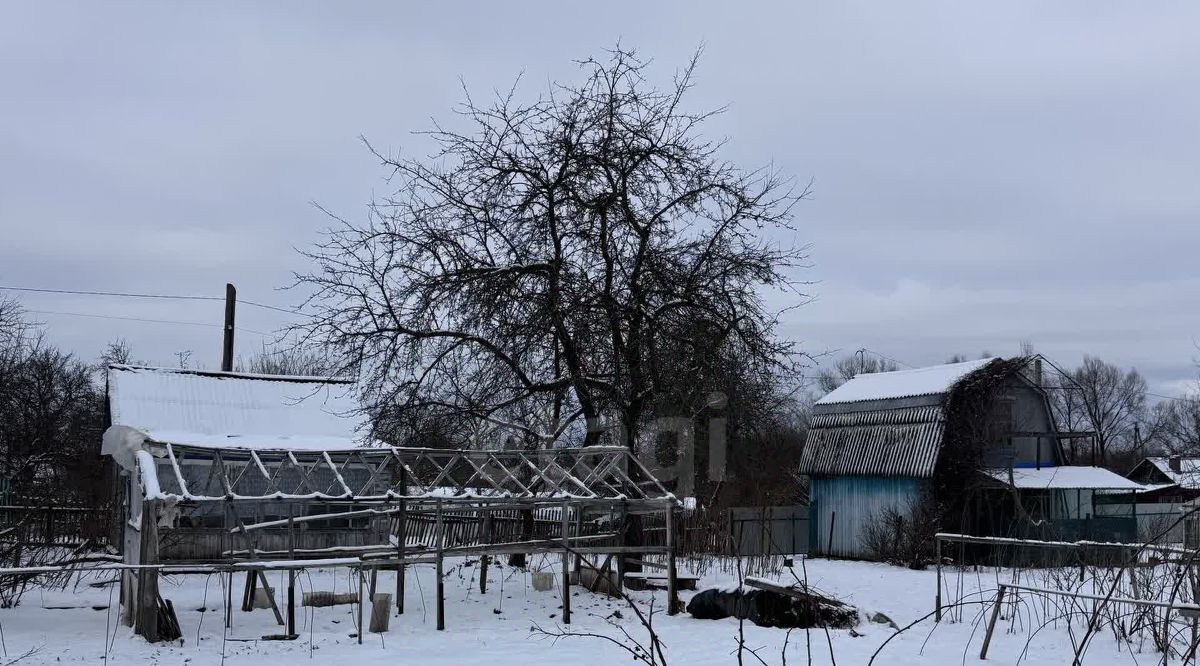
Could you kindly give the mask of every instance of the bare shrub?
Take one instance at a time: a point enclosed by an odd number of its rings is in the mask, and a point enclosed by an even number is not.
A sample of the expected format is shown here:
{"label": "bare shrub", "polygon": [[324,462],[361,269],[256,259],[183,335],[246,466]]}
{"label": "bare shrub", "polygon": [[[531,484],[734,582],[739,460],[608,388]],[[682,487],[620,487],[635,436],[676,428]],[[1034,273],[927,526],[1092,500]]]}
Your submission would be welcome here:
{"label": "bare shrub", "polygon": [[888,507],[871,518],[863,529],[860,537],[869,555],[874,559],[915,569],[923,569],[934,557],[934,536],[939,529],[941,513],[935,502],[926,496],[904,507]]}

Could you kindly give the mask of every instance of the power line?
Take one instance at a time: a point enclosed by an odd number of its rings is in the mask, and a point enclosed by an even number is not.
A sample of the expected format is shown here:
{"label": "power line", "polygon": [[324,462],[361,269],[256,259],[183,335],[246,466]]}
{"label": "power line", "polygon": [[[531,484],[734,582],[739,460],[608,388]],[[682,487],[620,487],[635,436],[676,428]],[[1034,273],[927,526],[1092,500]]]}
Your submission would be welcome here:
{"label": "power line", "polygon": [[915,366],[885,355],[874,350],[863,347],[859,349],[864,352],[870,353],[876,356],[908,368],[915,368]]}
{"label": "power line", "polygon": [[[109,315],[60,311],[38,310],[28,310],[29,313],[34,314],[60,315],[104,319],[165,324],[198,326],[212,328],[223,328],[223,325],[204,322],[144,318]],[[245,328],[237,327],[237,330],[264,336],[269,336],[273,334]]]}
{"label": "power line", "polygon": [[155,294],[96,291],[39,288],[0,286],[0,290],[45,293],[98,296],[106,296],[136,298],[167,299],[180,300],[212,300],[217,301],[224,300],[223,297],[210,296]]}
{"label": "power line", "polygon": [[1169,396],[1150,392],[1146,392],[1146,396],[1147,395],[1163,399],[1171,400],[1176,401],[1192,401],[1197,399],[1193,397],[1183,396]]}
{"label": "power line", "polygon": [[[74,295],[97,296],[156,299],[219,301],[223,301],[224,297],[212,296],[164,294],[155,294],[123,292],[39,288],[5,286],[0,286],[0,291],[12,291]],[[292,315],[305,316],[302,312],[242,299],[237,299],[238,303]]]}
{"label": "power line", "polygon": [[246,305],[251,305],[255,307],[263,307],[267,310],[272,310],[286,314],[297,314],[301,317],[308,317],[304,312],[297,312],[294,310],[289,310],[285,307],[276,307],[273,305],[262,304],[262,302],[257,302],[238,299],[238,303]]}

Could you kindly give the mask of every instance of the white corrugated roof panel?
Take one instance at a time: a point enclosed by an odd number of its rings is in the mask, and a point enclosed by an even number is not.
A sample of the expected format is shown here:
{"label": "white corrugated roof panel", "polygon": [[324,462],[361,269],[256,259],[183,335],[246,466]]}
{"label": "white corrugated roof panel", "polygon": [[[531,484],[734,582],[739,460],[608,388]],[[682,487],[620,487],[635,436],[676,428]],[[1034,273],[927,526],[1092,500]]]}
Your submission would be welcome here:
{"label": "white corrugated roof panel", "polygon": [[961,379],[970,373],[983,367],[996,359],[987,358],[972,361],[889,372],[862,374],[856,376],[814,403],[819,405],[889,399],[946,393]]}
{"label": "white corrugated roof panel", "polygon": [[362,436],[359,430],[364,421],[352,392],[353,384],[344,380],[193,371],[114,365],[109,368],[109,402],[113,424],[135,428],[154,441],[209,447],[276,449],[327,449],[352,448],[361,444]]}
{"label": "white corrugated roof panel", "polygon": [[1146,458],[1176,484],[1188,489],[1195,489],[1200,488],[1200,458],[1192,457],[1180,457],[1179,463],[1180,467],[1179,472],[1171,469],[1169,457],[1150,457]]}
{"label": "white corrugated roof panel", "polygon": [[[1103,468],[1087,466],[1050,466],[1039,469],[1027,468],[1012,469],[1013,486],[1019,489],[1062,489],[1145,490],[1144,486]],[[993,469],[986,472],[989,476],[1005,483],[1009,484],[1009,471],[1005,469]]]}

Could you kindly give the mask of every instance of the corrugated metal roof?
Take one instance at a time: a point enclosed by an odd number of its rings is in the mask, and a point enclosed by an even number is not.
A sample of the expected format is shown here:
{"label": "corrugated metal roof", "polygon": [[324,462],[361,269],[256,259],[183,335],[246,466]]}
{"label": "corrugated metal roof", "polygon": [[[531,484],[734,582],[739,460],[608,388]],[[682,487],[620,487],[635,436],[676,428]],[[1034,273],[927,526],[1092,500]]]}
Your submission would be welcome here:
{"label": "corrugated metal roof", "polygon": [[109,401],[112,423],[137,429],[154,441],[210,447],[295,449],[328,449],[353,448],[360,444],[359,426],[364,422],[358,411],[359,405],[351,393],[354,385],[344,380],[314,377],[281,377],[240,373],[220,373],[113,365],[109,367]]}
{"label": "corrugated metal roof", "polygon": [[899,409],[817,415],[813,418],[801,457],[800,470],[803,474],[829,476],[862,475],[903,476],[925,478],[932,477],[944,431],[944,416],[940,406],[928,406]]}
{"label": "corrugated metal roof", "polygon": [[991,358],[971,361],[889,372],[862,374],[856,376],[817,401],[817,405],[891,399],[947,393],[962,378],[997,359]]}
{"label": "corrugated metal roof", "polygon": [[[1025,468],[1018,468],[1011,470],[1013,487],[1021,489],[1094,489],[1117,490],[1145,490],[1144,486],[1103,468],[1088,466],[1047,466],[1039,469]],[[991,469],[984,472],[989,476],[1006,484],[1009,482],[1009,469]]]}

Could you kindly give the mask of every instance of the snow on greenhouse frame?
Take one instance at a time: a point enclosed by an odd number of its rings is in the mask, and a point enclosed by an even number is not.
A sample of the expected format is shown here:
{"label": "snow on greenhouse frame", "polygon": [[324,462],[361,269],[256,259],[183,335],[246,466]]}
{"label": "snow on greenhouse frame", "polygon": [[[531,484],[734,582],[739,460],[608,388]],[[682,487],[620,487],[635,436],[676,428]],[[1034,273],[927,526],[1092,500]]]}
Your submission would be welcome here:
{"label": "snow on greenhouse frame", "polygon": [[[365,605],[386,616],[388,605],[377,593],[379,570],[395,571],[397,612],[402,614],[406,567],[431,563],[441,579],[446,556],[479,555],[482,567],[496,554],[562,553],[563,622],[570,623],[569,555],[617,557],[614,585],[621,589],[625,556],[666,556],[670,610],[677,608],[673,515],[680,504],[625,447],[560,448],[535,451],[448,450],[360,444],[360,411],[350,396],[354,385],[342,379],[163,369],[112,365],[108,377],[111,424],[104,436],[103,450],[117,465],[121,482],[122,619],[150,641],[172,638],[179,632],[172,605],[160,596],[159,573],[217,573],[228,577],[226,590],[232,590],[234,573],[245,572],[242,609],[251,611],[257,601],[272,610],[285,638],[295,636],[296,572],[309,566],[343,566],[358,574],[361,593],[329,602],[357,604],[360,625]],[[646,539],[630,528],[633,516],[659,515],[666,528],[658,539]],[[285,604],[277,603],[265,573],[287,571]],[[437,627],[445,627],[444,594],[438,582]],[[225,622],[232,622],[229,602]]]}

